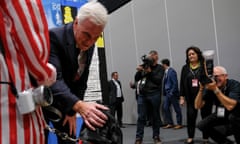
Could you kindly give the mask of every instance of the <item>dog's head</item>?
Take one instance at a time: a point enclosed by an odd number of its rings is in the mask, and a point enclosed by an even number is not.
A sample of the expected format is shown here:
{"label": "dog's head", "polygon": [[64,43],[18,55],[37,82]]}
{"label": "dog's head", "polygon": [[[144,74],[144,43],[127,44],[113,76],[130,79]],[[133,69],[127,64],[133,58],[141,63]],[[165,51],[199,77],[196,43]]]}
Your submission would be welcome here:
{"label": "dog's head", "polygon": [[86,127],[84,127],[80,134],[80,138],[84,143],[89,144],[122,144],[122,132],[120,127],[115,118],[111,115],[109,110],[102,110],[103,113],[107,115],[108,119],[106,123],[103,127],[99,128],[96,128],[95,132]]}

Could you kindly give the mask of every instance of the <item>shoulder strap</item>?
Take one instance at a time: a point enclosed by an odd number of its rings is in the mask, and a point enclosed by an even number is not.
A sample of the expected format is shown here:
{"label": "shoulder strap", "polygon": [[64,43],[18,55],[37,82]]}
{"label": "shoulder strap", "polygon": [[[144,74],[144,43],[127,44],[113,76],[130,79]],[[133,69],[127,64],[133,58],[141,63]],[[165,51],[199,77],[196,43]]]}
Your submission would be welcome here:
{"label": "shoulder strap", "polygon": [[3,46],[1,38],[0,41],[0,51],[3,55],[5,58],[5,52]]}

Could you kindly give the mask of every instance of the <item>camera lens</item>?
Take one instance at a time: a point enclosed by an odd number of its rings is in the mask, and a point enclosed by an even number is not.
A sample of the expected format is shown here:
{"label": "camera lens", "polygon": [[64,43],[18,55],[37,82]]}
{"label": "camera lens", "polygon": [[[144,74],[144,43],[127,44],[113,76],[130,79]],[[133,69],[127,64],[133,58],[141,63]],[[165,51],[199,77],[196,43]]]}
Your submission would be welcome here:
{"label": "camera lens", "polygon": [[33,95],[34,101],[37,105],[46,106],[50,106],[48,105],[52,104],[53,100],[52,94],[50,89],[48,87],[40,86],[39,87],[33,90]]}
{"label": "camera lens", "polygon": [[48,105],[51,105],[53,101],[53,98],[52,93],[50,89],[51,88],[45,87],[44,88],[43,93],[44,99]]}

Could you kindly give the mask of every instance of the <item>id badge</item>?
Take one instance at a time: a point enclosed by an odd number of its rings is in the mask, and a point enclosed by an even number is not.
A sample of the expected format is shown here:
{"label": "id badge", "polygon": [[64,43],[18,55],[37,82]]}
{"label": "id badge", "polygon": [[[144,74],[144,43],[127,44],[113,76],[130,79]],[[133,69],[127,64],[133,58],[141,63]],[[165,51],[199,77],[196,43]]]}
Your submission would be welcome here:
{"label": "id badge", "polygon": [[216,110],[217,106],[215,105],[213,105],[212,108],[212,113],[214,113],[218,110]]}
{"label": "id badge", "polygon": [[217,107],[217,116],[220,117],[224,117],[225,112],[225,108],[223,107]]}
{"label": "id badge", "polygon": [[192,79],[192,87],[198,87],[198,79]]}

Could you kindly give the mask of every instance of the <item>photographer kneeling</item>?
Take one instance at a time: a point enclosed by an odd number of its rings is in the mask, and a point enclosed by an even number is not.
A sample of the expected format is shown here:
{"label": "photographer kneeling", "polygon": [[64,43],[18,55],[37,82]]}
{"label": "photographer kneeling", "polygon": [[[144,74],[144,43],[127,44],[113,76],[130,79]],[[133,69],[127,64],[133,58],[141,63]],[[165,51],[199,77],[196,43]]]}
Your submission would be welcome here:
{"label": "photographer kneeling", "polygon": [[[219,144],[233,144],[233,142],[226,137],[233,134],[236,142],[240,144],[240,83],[237,81],[232,79],[228,79],[227,71],[224,67],[220,66],[216,66],[213,71],[214,81],[205,85],[205,86],[201,85],[197,96],[195,100],[195,109],[199,109],[206,104],[212,104],[216,106],[212,114],[208,116],[199,122],[197,126],[200,130],[207,133],[213,140]],[[219,127],[223,127],[225,129],[219,129]]]}
{"label": "photographer kneeling", "polygon": [[157,51],[150,51],[148,56],[143,56],[142,58],[143,64],[138,66],[137,68],[137,72],[135,78],[136,81],[140,81],[138,87],[139,93],[137,101],[138,106],[138,117],[137,124],[136,139],[135,144],[142,144],[143,137],[144,131],[144,127],[146,123],[147,111],[147,104],[148,102],[150,106],[152,111],[152,123],[153,135],[152,135],[154,142],[154,144],[161,144],[160,136],[160,127],[161,123],[159,110],[160,106],[161,97],[162,83],[162,79],[164,74],[164,70],[162,66],[158,63],[158,55]]}

